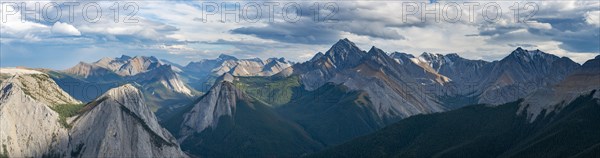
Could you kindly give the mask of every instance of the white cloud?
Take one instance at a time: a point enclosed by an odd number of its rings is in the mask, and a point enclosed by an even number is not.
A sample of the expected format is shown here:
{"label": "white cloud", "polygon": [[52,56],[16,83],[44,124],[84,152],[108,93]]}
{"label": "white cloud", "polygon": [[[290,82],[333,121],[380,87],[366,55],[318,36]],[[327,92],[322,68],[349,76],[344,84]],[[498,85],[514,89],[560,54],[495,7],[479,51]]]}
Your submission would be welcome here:
{"label": "white cloud", "polygon": [[166,51],[171,54],[182,54],[186,53],[195,52],[195,50],[191,48],[186,45],[181,44],[177,44],[175,45],[162,45],[158,46],[158,48]]}
{"label": "white cloud", "polygon": [[589,24],[591,25],[600,26],[600,10],[596,11],[590,11],[586,13],[585,17],[586,17],[585,21]]}
{"label": "white cloud", "polygon": [[[222,53],[234,55],[241,58],[254,58],[283,57],[295,61],[306,61],[319,51],[324,52],[340,38],[348,38],[364,49],[375,46],[389,52],[401,51],[418,55],[423,52],[440,53],[457,53],[464,57],[474,59],[496,60],[502,58],[515,49],[515,44],[529,45],[535,49],[571,57],[576,61],[581,62],[597,54],[599,49],[571,52],[562,45],[567,45],[573,48],[590,47],[590,44],[580,42],[597,36],[592,30],[600,25],[600,2],[585,1],[536,1],[540,9],[528,23],[516,22],[510,9],[514,2],[498,2],[504,12],[497,22],[489,23],[482,19],[482,6],[490,1],[480,1],[480,6],[476,10],[475,23],[469,23],[468,9],[463,6],[461,21],[454,23],[446,21],[435,22],[431,16],[423,23],[420,15],[409,15],[405,21],[402,15],[402,2],[380,2],[362,1],[347,3],[336,3],[340,8],[334,15],[339,21],[331,23],[323,23],[303,20],[299,23],[286,23],[281,21],[281,4],[276,11],[275,23],[270,23],[263,19],[256,23],[243,21],[223,23],[219,21],[220,15],[216,14],[209,17],[209,22],[205,23],[194,19],[202,18],[201,2],[157,1],[137,3],[139,10],[134,17],[138,22],[125,24],[122,20],[129,14],[121,12],[116,23],[111,10],[106,9],[100,20],[94,23],[84,21],[81,16],[82,4],[74,8],[76,17],[74,21],[67,20],[68,9],[63,9],[62,17],[56,24],[27,21],[21,22],[21,14],[9,15],[8,23],[1,24],[2,42],[21,41],[48,46],[67,44],[75,48],[92,46],[100,48],[110,48],[116,50],[111,55],[96,53],[92,59],[124,53],[141,52],[140,54],[151,52],[162,54],[167,57],[184,62],[205,58],[213,58]],[[325,30],[332,30],[332,34],[322,35],[325,42],[305,44],[273,39],[283,39],[286,34],[298,35],[307,34],[307,38],[316,33],[309,31],[316,26]],[[246,34],[236,34],[231,31],[243,27],[265,27],[263,34],[269,35],[269,30],[283,33],[272,35],[278,38],[267,38]],[[111,7],[114,2],[100,2],[102,9]],[[33,52],[33,45],[26,45],[21,49]],[[312,2],[300,3],[309,10]],[[448,15],[455,15],[456,11],[449,9]],[[305,18],[314,18],[307,10]],[[71,36],[52,37],[57,33]],[[448,2],[440,1],[442,7]],[[563,29],[570,33],[564,36]],[[567,38],[561,41],[556,36]],[[391,38],[400,36],[407,39]],[[523,11],[523,16],[529,12]],[[520,3],[522,8],[525,3]],[[576,24],[566,25],[572,22]],[[41,50],[54,51],[50,49]],[[77,36],[83,34],[87,36]]]}
{"label": "white cloud", "polygon": [[[0,28],[0,34],[2,34],[2,42],[9,42],[15,40],[39,41],[39,36],[43,34],[47,34],[49,31],[49,27],[45,25],[27,20],[21,20],[21,12],[17,11],[14,15],[2,15],[7,17],[6,19],[2,19],[0,22],[1,23]],[[2,4],[2,9],[6,9],[6,12],[9,12],[15,9],[10,5],[6,5]]]}
{"label": "white cloud", "polygon": [[543,23],[535,21],[529,21],[531,22],[527,22],[528,25],[533,28],[544,30],[548,30],[552,29],[552,25],[548,23]]}
{"label": "white cloud", "polygon": [[81,34],[81,32],[76,28],[72,25],[67,23],[57,22],[52,26],[51,32],[55,34],[65,35],[76,36],[80,36]]}

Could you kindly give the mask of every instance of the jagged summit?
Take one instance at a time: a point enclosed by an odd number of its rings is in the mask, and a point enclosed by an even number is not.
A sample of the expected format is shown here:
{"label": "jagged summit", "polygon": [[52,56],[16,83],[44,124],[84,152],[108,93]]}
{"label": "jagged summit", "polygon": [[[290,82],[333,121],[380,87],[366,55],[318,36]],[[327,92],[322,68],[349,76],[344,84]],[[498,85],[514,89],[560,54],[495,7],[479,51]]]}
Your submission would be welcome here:
{"label": "jagged summit", "polygon": [[319,52],[313,56],[309,61],[311,62],[319,59],[323,57],[325,55],[321,52]]}
{"label": "jagged summit", "polygon": [[139,90],[130,84],[126,84],[108,91],[100,97],[84,107],[85,112],[75,119],[73,125],[70,136],[70,153],[72,157],[174,157],[187,157],[180,149],[174,137],[159,125],[156,117],[146,104],[144,98]]}
{"label": "jagged summit", "polygon": [[186,84],[172,67],[172,65],[162,65],[152,70],[147,72],[145,72],[134,76],[134,80],[139,83],[143,85],[150,85],[148,86],[156,85],[157,83],[161,85],[170,91],[175,92],[178,94],[182,94],[188,96],[193,96],[193,90],[189,88],[187,84]]}
{"label": "jagged summit", "polygon": [[229,55],[221,54],[218,58],[214,59],[204,59],[199,61],[195,61],[191,62],[183,68],[186,71],[195,73],[196,77],[201,78],[215,78],[220,76],[225,73],[230,73],[235,76],[269,76],[275,74],[292,65],[293,64],[285,60],[285,58],[270,58],[266,60],[263,60],[259,58],[245,59],[239,59],[235,57]]}
{"label": "jagged summit", "polygon": [[117,59],[122,60],[128,60],[132,58],[132,57],[127,55],[123,55]]}
{"label": "jagged summit", "polygon": [[[279,57],[281,58],[268,58],[266,61],[266,63],[275,62],[287,62],[285,58],[283,57]],[[258,59],[260,59],[259,57]]]}
{"label": "jagged summit", "polygon": [[351,67],[357,65],[358,63],[366,53],[355,45],[355,44],[347,39],[341,39],[335,44],[325,53],[324,57],[325,57],[329,58],[336,67],[343,68],[347,67]]}
{"label": "jagged summit", "polygon": [[526,50],[522,49],[522,47],[518,47],[514,50],[518,52],[524,51]]}
{"label": "jagged summit", "polygon": [[215,83],[226,82],[230,82],[232,83],[234,79],[234,76],[229,73],[225,73],[218,78],[217,79]]}
{"label": "jagged summit", "polygon": [[546,53],[538,49],[534,50],[527,50],[523,49],[520,47],[517,48],[517,49],[511,52],[508,56],[501,60],[515,60],[513,59],[522,60],[528,62],[532,60],[542,60],[540,59],[554,60],[559,59],[559,57],[555,55]]}
{"label": "jagged summit", "polygon": [[218,58],[218,59],[225,60],[237,60],[239,59],[233,56],[224,54],[220,54]]}
{"label": "jagged summit", "polygon": [[197,132],[201,132],[207,128],[215,128],[221,116],[233,116],[236,109],[237,101],[242,100],[248,100],[249,98],[246,94],[236,88],[230,80],[234,77],[226,73],[220,79],[209,91],[196,102],[191,110],[183,116],[182,128],[178,135],[185,137]]}
{"label": "jagged summit", "polygon": [[409,54],[401,52],[394,52],[390,54],[390,57],[394,59],[397,62],[402,65],[412,62],[411,60],[415,58],[412,54]]}
{"label": "jagged summit", "polygon": [[429,63],[433,68],[437,68],[439,69],[440,64],[452,64],[453,62],[468,61],[476,61],[463,58],[456,53],[450,53],[443,55],[445,54],[433,53],[424,52],[419,56],[419,60]]}
{"label": "jagged summit", "polygon": [[368,52],[366,56],[366,58],[369,58],[369,60],[377,62],[381,66],[392,66],[393,68],[394,63],[393,59],[388,56],[384,51],[374,46],[372,46]]}
{"label": "jagged summit", "polygon": [[140,73],[146,72],[158,67],[164,64],[155,57],[153,56],[138,56],[132,57],[125,55],[120,56],[122,57],[110,58],[106,57],[99,60],[90,64],[81,62],[75,66],[64,71],[64,72],[75,75],[85,77],[101,77],[108,74],[106,70],[112,71],[120,76],[132,76],[136,75]]}
{"label": "jagged summit", "polygon": [[368,54],[386,54],[384,51],[374,46],[373,46],[369,49]]}
{"label": "jagged summit", "polygon": [[334,54],[339,53],[358,53],[365,52],[361,50],[354,43],[347,39],[341,39],[331,47],[325,54],[327,55],[334,56]]}
{"label": "jagged summit", "polygon": [[397,57],[401,57],[414,58],[414,55],[402,52],[394,52],[390,54],[390,57],[394,57],[393,58]]}
{"label": "jagged summit", "polygon": [[423,57],[429,57],[444,56],[442,54],[436,53],[422,52],[420,56]]}
{"label": "jagged summit", "polygon": [[[141,92],[131,84],[125,84],[116,88],[113,88],[108,91],[103,95],[99,98],[105,98],[103,97],[110,98],[117,100],[124,100],[121,98],[139,99],[137,98],[141,99],[142,98],[137,96],[141,96]],[[142,101],[140,100],[134,100],[137,101]]]}
{"label": "jagged summit", "polygon": [[445,55],[448,57],[451,58],[463,58],[461,57],[456,53],[449,53]]}
{"label": "jagged summit", "polygon": [[576,63],[569,58],[562,57],[564,58],[559,57],[555,55],[544,52],[538,49],[534,50],[527,50],[523,49],[519,46],[517,49],[513,51],[507,56],[501,60],[499,61],[508,63],[515,62],[529,62],[537,64],[543,64],[555,62],[555,61],[560,60],[563,62]]}

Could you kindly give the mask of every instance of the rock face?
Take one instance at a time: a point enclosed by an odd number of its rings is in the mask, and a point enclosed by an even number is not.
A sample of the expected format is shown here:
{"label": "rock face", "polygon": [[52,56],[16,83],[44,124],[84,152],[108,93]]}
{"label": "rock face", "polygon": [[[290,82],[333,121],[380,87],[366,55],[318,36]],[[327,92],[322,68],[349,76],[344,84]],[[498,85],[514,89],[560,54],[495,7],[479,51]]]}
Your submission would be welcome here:
{"label": "rock face", "polygon": [[131,78],[138,83],[143,85],[143,87],[151,87],[152,84],[159,83],[167,90],[178,94],[182,94],[189,97],[193,96],[192,91],[176,72],[173,69],[171,65],[162,65],[152,70],[147,72],[141,73]]}
{"label": "rock face", "polygon": [[518,48],[509,55],[501,60],[492,62],[488,62],[480,60],[470,60],[459,57],[457,54],[449,54],[445,55],[437,54],[424,53],[417,58],[400,54],[393,54],[396,60],[403,63],[408,63],[405,61],[411,61],[422,67],[426,70],[430,69],[444,76],[448,77],[451,81],[444,87],[437,88],[437,90],[430,93],[443,100],[449,98],[457,98],[465,100],[458,103],[464,105],[480,103],[497,105],[517,100],[526,96],[537,89],[543,87],[557,83],[566,77],[573,70],[580,65],[565,57],[560,58],[554,55],[548,54],[538,50],[526,50]]}
{"label": "rock face", "polygon": [[40,72],[35,73],[17,74],[3,82],[0,86],[0,154],[11,157],[31,157],[56,156],[66,151],[68,140],[67,134],[68,130],[59,123],[59,114],[52,110],[51,107],[58,104],[79,104],[80,102],[72,98],[58,87],[47,75]]}
{"label": "rock face", "polygon": [[[69,91],[74,96],[88,96],[83,101],[90,101],[116,85],[124,83],[136,83],[141,85],[144,90],[152,91],[148,93],[159,99],[152,100],[149,102],[160,102],[163,100],[187,100],[197,92],[186,84],[180,75],[181,69],[173,65],[165,64],[153,56],[149,57],[141,56],[131,57],[123,55],[122,57],[116,58],[105,58],[90,64],[81,62],[77,65],[73,67],[57,73],[62,73],[73,77],[56,76],[53,78],[71,85],[59,84]],[[90,87],[98,89],[98,92],[88,93]],[[86,94],[78,94],[82,92]]]}
{"label": "rock face", "polygon": [[341,39],[328,50],[325,54],[319,53],[314,56],[310,61],[295,65],[284,70],[285,76],[294,75],[299,75],[303,84],[307,90],[314,90],[328,82],[332,78],[334,77],[336,73],[344,69],[355,67],[360,63],[360,61],[367,53],[361,50],[352,42],[347,39]]}
{"label": "rock face", "polygon": [[249,98],[246,94],[234,87],[231,83],[233,77],[229,74],[225,74],[222,78],[224,83],[219,83],[222,81],[217,81],[217,84],[206,94],[200,98],[198,102],[196,102],[190,111],[183,115],[183,121],[182,128],[179,134],[184,137],[192,134],[201,132],[210,127],[215,128],[219,120],[222,116],[229,117],[233,116],[236,109],[237,101]]}
{"label": "rock face", "polygon": [[[67,119],[56,111],[64,110],[57,107],[76,106],[81,103],[70,96],[65,92],[46,74],[32,70],[11,70],[2,72],[9,72],[14,75],[0,84],[0,152],[0,156],[17,157],[187,157],[180,149],[175,139],[164,129],[158,124],[156,118],[146,105],[139,90],[130,85],[126,85],[109,91],[100,98],[88,104],[81,110],[77,110],[79,115]],[[64,124],[61,120],[67,120]]]}
{"label": "rock face", "polygon": [[[305,89],[310,96],[326,96],[327,104],[322,104],[320,100],[298,94],[299,98],[284,106],[285,116],[297,121],[311,133],[327,145],[335,145],[355,137],[369,133],[404,118],[419,114],[426,114],[440,112],[447,110],[438,100],[426,93],[421,86],[441,86],[448,82],[447,78],[431,70],[426,70],[422,67],[414,64],[408,65],[403,65],[378,48],[373,47],[367,52],[358,49],[356,45],[346,39],[341,39],[324,55],[317,54],[311,61],[295,65],[278,75],[283,77],[297,75]],[[344,123],[349,120],[354,123]]]}
{"label": "rock face", "polygon": [[[600,93],[600,56],[597,57],[586,62],[563,80],[556,84],[539,89],[524,99],[519,110],[519,114],[525,114],[531,123],[540,117],[544,117],[555,111],[559,111],[565,108],[566,105],[574,100],[578,97],[596,89],[596,94]],[[596,95],[595,98],[600,98],[600,95]]]}
{"label": "rock face", "polygon": [[154,115],[145,104],[141,92],[131,85],[126,85],[112,89],[94,101],[84,107],[85,112],[76,118],[73,123],[73,128],[70,133],[71,140],[69,149],[72,157],[187,157],[180,149],[174,137],[159,125]]}
{"label": "rock face", "polygon": [[489,73],[484,80],[480,81],[481,84],[479,89],[483,89],[479,97],[479,103],[500,104],[516,100],[524,97],[538,88],[554,84],[562,80],[571,72],[580,65],[565,57],[561,58],[554,55],[548,54],[538,50],[530,51],[518,48],[508,56],[494,64]]}
{"label": "rock face", "polygon": [[[7,80],[8,84],[14,85],[18,87],[22,90],[28,95],[38,101],[50,106],[62,104],[72,104],[81,103],[72,97],[64,91],[58,86],[57,86],[55,81],[51,79],[48,75],[38,71],[36,71],[38,73],[21,74],[17,74]],[[36,70],[28,70],[30,71],[34,71]],[[2,71],[5,69],[1,69]]]}
{"label": "rock face", "polygon": [[258,58],[250,59],[238,59],[232,56],[222,54],[216,59],[207,59],[195,62],[190,62],[186,67],[185,65],[184,70],[192,74],[192,76],[197,76],[208,75],[213,77],[217,77],[222,75],[225,73],[229,73],[235,76],[269,76],[275,74],[292,65],[292,62],[287,61],[283,58],[271,58],[264,60]]}
{"label": "rock face", "polygon": [[424,53],[417,58],[411,59],[417,63],[424,63],[431,68],[436,72],[445,76],[449,78],[455,82],[467,82],[474,81],[484,75],[483,74],[483,66],[490,63],[482,60],[471,60],[463,58],[454,53],[449,54],[445,55],[439,54]]}
{"label": "rock face", "polygon": [[320,143],[312,139],[301,127],[294,123],[280,117],[278,113],[268,105],[249,96],[235,87],[232,82],[233,76],[226,74],[218,80],[216,85],[212,87],[210,91],[200,98],[181,115],[172,122],[178,125],[175,129],[170,131],[179,133],[178,139],[181,143],[183,150],[193,155],[201,157],[234,157],[238,156],[263,157],[297,157],[317,150],[323,147]]}
{"label": "rock face", "polygon": [[122,57],[113,59],[109,58],[104,58],[98,61],[93,63],[93,64],[110,70],[122,76],[132,76],[158,67],[163,64],[156,58],[152,56],[151,57],[139,56],[131,57],[124,55]]}
{"label": "rock face", "polygon": [[119,76],[114,72],[106,68],[95,65],[82,62],[80,62],[75,66],[68,69],[64,70],[64,72],[70,74],[83,77],[84,78],[103,78],[101,79],[114,78]]}
{"label": "rock face", "polygon": [[418,114],[440,112],[446,110],[435,99],[424,93],[423,89],[418,87],[423,84],[440,86],[449,81],[446,77],[430,70],[429,71],[420,66],[414,65],[403,65],[392,58],[380,49],[373,47],[367,52],[361,50],[353,43],[346,39],[342,39],[335,44],[323,55],[318,54],[311,60],[307,62],[295,65],[291,68],[287,68],[293,72],[285,75],[296,75],[300,76],[301,81],[307,90],[314,90],[328,82],[332,82],[338,84],[342,84],[353,90],[359,90],[366,91],[372,104],[373,108],[379,119],[385,121],[380,124],[387,124],[399,119]]}
{"label": "rock face", "polygon": [[[354,90],[364,90],[369,94],[369,98],[373,105],[377,115],[387,122],[383,124],[388,124],[396,121],[396,120],[418,114],[424,114],[444,111],[446,109],[433,98],[424,93],[418,86],[425,84],[441,85],[446,82],[445,77],[434,73],[428,73],[422,69],[418,71],[409,70],[405,67],[401,66],[380,49],[372,47],[359,65],[351,69],[345,70],[338,73],[330,81],[335,83],[342,84]],[[420,72],[412,75],[411,72]]]}

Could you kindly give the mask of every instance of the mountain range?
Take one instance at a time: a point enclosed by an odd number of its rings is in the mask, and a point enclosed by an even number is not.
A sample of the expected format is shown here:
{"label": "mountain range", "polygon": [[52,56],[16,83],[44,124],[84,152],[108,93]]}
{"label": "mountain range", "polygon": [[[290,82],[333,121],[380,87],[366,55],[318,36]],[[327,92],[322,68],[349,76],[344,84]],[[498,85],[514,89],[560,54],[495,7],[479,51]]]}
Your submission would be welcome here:
{"label": "mountain range", "polygon": [[[184,66],[154,57],[136,56],[107,57],[91,63],[82,62],[65,70],[14,68],[2,68],[0,74],[1,87],[0,96],[0,156],[21,157],[55,156],[60,157],[275,157],[474,157],[514,157],[547,154],[543,157],[585,156],[597,154],[599,139],[589,135],[600,130],[593,122],[599,119],[593,115],[598,109],[600,95],[600,56],[581,65],[566,57],[560,57],[540,51],[517,48],[502,60],[490,61],[465,59],[454,53],[444,55],[424,53],[419,56],[398,52],[388,53],[374,46],[367,51],[361,49],[348,39],[341,39],[324,53],[319,52],[308,61],[296,63],[280,58],[258,59],[240,59],[227,55],[191,62]],[[556,144],[562,139],[573,139],[563,144]],[[542,153],[548,149],[556,152]]]}
{"label": "mountain range", "polygon": [[596,134],[600,129],[596,122],[600,119],[600,86],[600,55],[582,65],[560,82],[551,86],[539,89],[523,99],[517,101],[496,106],[474,105],[448,112],[430,115],[422,115],[402,120],[379,131],[353,140],[310,156],[311,157],[597,157],[600,153],[599,143],[600,139]]}

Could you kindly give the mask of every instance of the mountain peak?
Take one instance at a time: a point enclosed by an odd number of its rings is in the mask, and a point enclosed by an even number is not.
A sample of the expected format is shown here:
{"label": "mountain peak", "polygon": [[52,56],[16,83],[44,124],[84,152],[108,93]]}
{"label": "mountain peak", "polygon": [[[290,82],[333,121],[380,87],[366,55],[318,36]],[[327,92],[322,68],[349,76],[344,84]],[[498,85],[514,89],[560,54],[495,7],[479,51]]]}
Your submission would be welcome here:
{"label": "mountain peak", "polygon": [[548,58],[552,58],[557,59],[560,57],[550,54],[546,53],[538,49],[534,50],[527,50],[523,49],[520,47],[517,48],[517,49],[512,52],[511,53],[510,55],[505,58],[505,59],[508,58],[517,57],[515,58],[527,61],[533,60],[539,58],[543,58],[541,59]]}
{"label": "mountain peak", "polygon": [[446,56],[453,59],[456,58],[463,58],[461,57],[456,53],[451,53],[444,55]]}
{"label": "mountain peak", "polygon": [[224,81],[229,82],[233,82],[234,78],[234,76],[229,73],[225,73],[222,75],[218,78],[217,78],[215,83],[226,82]]}
{"label": "mountain peak", "polygon": [[398,58],[406,58],[408,59],[413,58],[415,57],[411,54],[406,53],[402,52],[393,52],[390,56],[393,58],[397,59]]}
{"label": "mountain peak", "polygon": [[448,59],[443,55],[441,54],[427,53],[429,52],[424,52],[419,56],[419,60],[420,59],[426,62],[444,62]]}
{"label": "mountain peak", "polygon": [[286,62],[286,59],[283,57],[279,58],[278,57],[277,61],[282,62]]}
{"label": "mountain peak", "polygon": [[377,55],[384,55],[385,53],[384,51],[374,46],[372,46],[368,52],[368,54]]}
{"label": "mountain peak", "polygon": [[105,93],[105,97],[122,97],[128,95],[132,95],[132,94],[141,96],[141,95],[138,89],[131,84],[127,84],[114,88],[111,89]]}
{"label": "mountain peak", "polygon": [[132,58],[132,57],[125,55],[123,55],[120,57],[116,59],[123,60],[128,60]]}
{"label": "mountain peak", "polygon": [[344,39],[340,40],[335,44],[326,52],[324,56],[326,56],[331,59],[332,62],[339,68],[350,67],[357,64],[362,58],[362,57],[367,54],[359,48],[352,42],[347,39]]}
{"label": "mountain peak", "polygon": [[158,58],[157,58],[154,56],[137,56],[133,58],[138,58],[152,61],[157,62],[159,61]]}
{"label": "mountain peak", "polygon": [[285,58],[281,57],[282,58],[271,58],[267,59],[266,64],[264,65],[276,62],[285,63],[287,62]]}
{"label": "mountain peak", "polygon": [[[181,157],[185,156],[173,136],[159,125],[156,117],[147,105],[141,92],[131,84],[126,84],[109,90],[96,100],[88,104],[84,107],[85,111],[73,122],[73,128],[69,138],[69,143],[80,147],[76,148],[72,148],[71,151],[80,151],[74,157],[176,157]],[[121,142],[134,142],[139,148],[131,148],[130,144]],[[91,150],[78,150],[82,148]]]}
{"label": "mountain peak", "polygon": [[425,58],[430,59],[437,58],[445,56],[441,54],[433,53],[424,52],[419,56]]}
{"label": "mountain peak", "polygon": [[[202,132],[205,128],[210,128],[214,129],[218,123],[219,119],[223,116],[233,116],[236,110],[237,101],[240,100],[250,100],[249,99],[244,92],[239,90],[230,82],[216,82],[210,90],[194,103],[192,110],[183,115],[185,121],[182,122],[182,127],[188,126],[179,132],[180,135],[185,136],[198,132]],[[234,77],[226,74],[220,77],[222,78]],[[205,110],[210,109],[212,110]]]}
{"label": "mountain peak", "polygon": [[532,50],[527,50],[523,49],[520,47],[518,47],[518,48],[514,50],[511,54],[534,54],[545,53],[539,50],[540,49]]}
{"label": "mountain peak", "polygon": [[218,58],[218,59],[227,60],[238,60],[236,57],[224,54],[220,54]]}
{"label": "mountain peak", "polygon": [[514,51],[521,52],[525,50],[521,48],[523,47],[519,47]]}
{"label": "mountain peak", "polygon": [[340,48],[353,49],[357,49],[359,48],[355,45],[356,44],[352,42],[346,38],[342,39],[341,39],[332,46],[332,50],[334,48]]}
{"label": "mountain peak", "polygon": [[581,71],[586,71],[596,73],[600,73],[600,54],[593,59],[591,59],[587,61],[580,67]]}
{"label": "mountain peak", "polygon": [[310,61],[314,61],[319,59],[325,55],[321,52],[319,52],[313,56],[314,57],[309,60]]}

